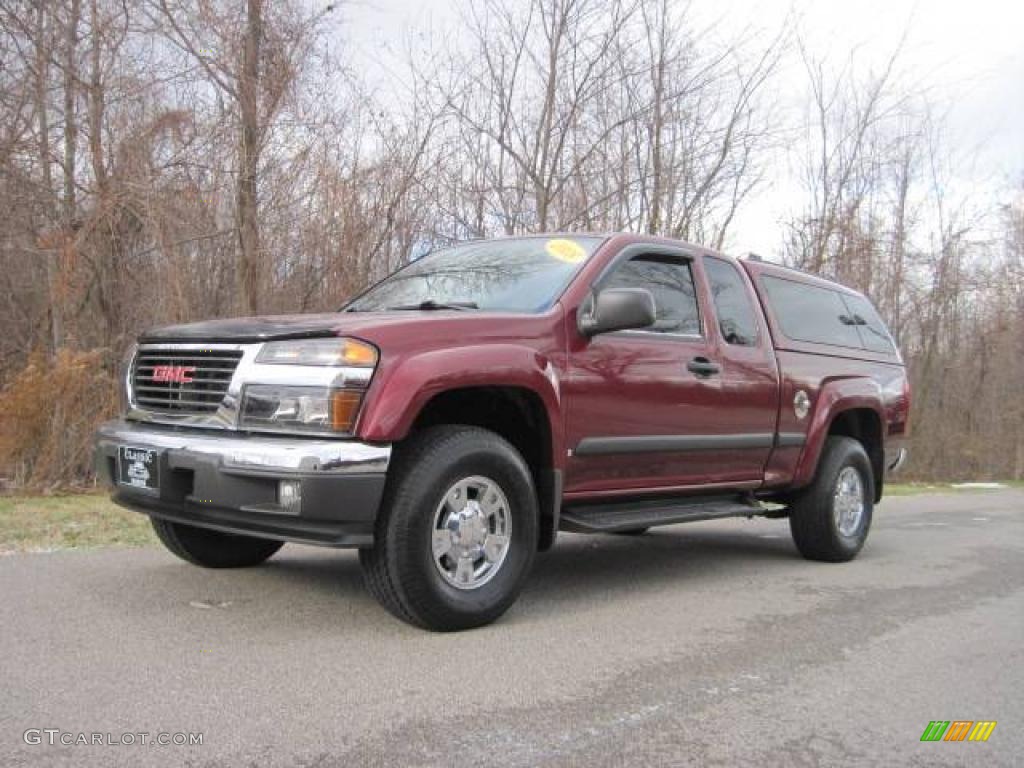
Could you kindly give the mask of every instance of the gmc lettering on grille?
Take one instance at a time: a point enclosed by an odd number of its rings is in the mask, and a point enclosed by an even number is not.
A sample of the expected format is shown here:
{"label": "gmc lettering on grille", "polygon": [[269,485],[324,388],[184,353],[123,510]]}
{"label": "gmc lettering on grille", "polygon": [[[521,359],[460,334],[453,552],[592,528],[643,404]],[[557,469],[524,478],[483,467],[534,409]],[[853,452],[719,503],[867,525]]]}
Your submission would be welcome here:
{"label": "gmc lettering on grille", "polygon": [[189,383],[193,381],[193,374],[196,370],[195,366],[185,366],[159,365],[154,367],[152,378],[153,382]]}

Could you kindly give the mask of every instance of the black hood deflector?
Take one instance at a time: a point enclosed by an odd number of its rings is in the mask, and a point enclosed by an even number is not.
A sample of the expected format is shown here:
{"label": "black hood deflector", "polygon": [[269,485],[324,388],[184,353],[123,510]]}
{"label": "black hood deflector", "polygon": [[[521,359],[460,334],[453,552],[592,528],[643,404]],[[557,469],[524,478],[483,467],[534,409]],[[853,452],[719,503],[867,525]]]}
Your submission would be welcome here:
{"label": "black hood deflector", "polygon": [[139,336],[139,341],[144,343],[187,342],[217,342],[238,343],[307,338],[329,337],[337,335],[341,319],[337,313],[313,315],[291,315],[224,319],[161,327],[148,330]]}

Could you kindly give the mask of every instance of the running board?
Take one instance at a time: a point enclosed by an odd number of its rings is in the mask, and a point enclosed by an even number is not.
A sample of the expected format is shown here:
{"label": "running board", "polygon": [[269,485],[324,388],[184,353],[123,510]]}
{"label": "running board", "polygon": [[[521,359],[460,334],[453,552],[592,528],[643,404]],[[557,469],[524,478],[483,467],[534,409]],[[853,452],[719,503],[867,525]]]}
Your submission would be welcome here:
{"label": "running board", "polygon": [[688,522],[734,517],[746,517],[765,514],[768,510],[749,495],[679,497],[625,502],[610,502],[567,506],[562,509],[559,526],[561,530],[582,533],[612,532]]}

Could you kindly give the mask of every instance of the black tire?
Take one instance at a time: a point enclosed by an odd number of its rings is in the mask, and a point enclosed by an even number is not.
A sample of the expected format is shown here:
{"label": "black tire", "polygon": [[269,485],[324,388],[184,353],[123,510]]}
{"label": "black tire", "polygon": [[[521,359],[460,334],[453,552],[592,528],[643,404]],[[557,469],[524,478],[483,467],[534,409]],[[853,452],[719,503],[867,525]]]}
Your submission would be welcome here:
{"label": "black tire", "polygon": [[[872,520],[874,493],[874,478],[869,458],[862,444],[850,437],[834,436],[827,438],[812,485],[795,494],[791,500],[789,510],[790,529],[795,543],[802,556],[808,559],[830,562],[844,562],[853,559],[861,550],[866,540]],[[840,530],[834,507],[835,495],[840,475],[847,468],[853,468],[859,476],[862,490],[862,512],[855,528],[846,535]]]}
{"label": "black tire", "polygon": [[616,531],[612,532],[616,535],[627,536],[640,536],[644,534],[649,530],[649,526]]}
{"label": "black tire", "polygon": [[195,565],[210,568],[231,568],[255,566],[262,563],[274,554],[283,546],[283,542],[227,533],[168,521],[151,517],[152,525],[158,537],[168,550],[180,558]]}
{"label": "black tire", "polygon": [[[435,631],[457,631],[486,625],[501,616],[517,598],[532,565],[538,542],[538,506],[533,480],[525,461],[512,445],[494,433],[477,427],[445,425],[430,428],[414,435],[395,452],[384,502],[375,525],[374,548],[360,550],[359,556],[368,589],[387,610],[404,622]],[[435,562],[431,544],[437,508],[452,485],[472,475],[486,477],[497,483],[507,499],[511,523],[507,552],[491,579],[472,589],[460,589],[446,582]]]}

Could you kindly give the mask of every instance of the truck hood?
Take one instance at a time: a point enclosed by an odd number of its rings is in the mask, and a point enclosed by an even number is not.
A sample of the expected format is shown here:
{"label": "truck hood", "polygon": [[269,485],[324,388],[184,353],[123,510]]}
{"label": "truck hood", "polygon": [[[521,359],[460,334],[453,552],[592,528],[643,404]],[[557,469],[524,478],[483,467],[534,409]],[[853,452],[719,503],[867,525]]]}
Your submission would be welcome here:
{"label": "truck hood", "polygon": [[539,318],[513,314],[446,311],[399,311],[374,313],[332,313],[249,317],[213,320],[154,328],[140,334],[139,341],[145,343],[166,343],[171,342],[200,343],[204,342],[249,343],[266,341],[351,335],[379,344],[414,343],[420,346],[431,343],[442,345],[470,339],[491,340],[532,334]]}

